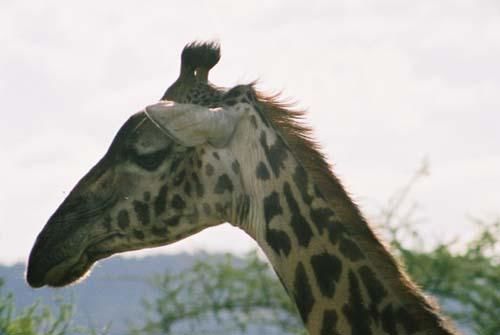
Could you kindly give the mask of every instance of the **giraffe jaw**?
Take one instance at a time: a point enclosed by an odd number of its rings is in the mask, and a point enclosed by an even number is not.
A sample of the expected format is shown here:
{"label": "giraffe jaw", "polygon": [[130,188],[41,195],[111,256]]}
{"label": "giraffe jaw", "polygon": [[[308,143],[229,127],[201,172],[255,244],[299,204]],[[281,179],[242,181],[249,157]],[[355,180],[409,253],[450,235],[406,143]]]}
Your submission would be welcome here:
{"label": "giraffe jaw", "polygon": [[62,287],[74,283],[83,278],[89,273],[92,266],[96,261],[110,256],[118,251],[110,247],[117,238],[121,237],[121,234],[113,234],[102,238],[90,244],[80,253],[74,257],[68,258],[61,262],[46,269],[36,269],[39,271],[32,271],[36,266],[36,262],[30,261],[27,274],[27,280],[30,286],[34,288],[38,288],[47,285],[53,287]]}

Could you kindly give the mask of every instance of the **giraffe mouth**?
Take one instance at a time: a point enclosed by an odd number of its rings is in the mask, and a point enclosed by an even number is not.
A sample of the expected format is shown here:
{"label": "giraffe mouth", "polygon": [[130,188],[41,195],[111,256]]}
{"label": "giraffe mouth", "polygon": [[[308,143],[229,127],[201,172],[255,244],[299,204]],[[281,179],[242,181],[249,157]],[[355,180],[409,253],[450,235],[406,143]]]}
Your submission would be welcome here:
{"label": "giraffe mouth", "polygon": [[89,244],[82,252],[75,256],[64,260],[41,271],[32,271],[37,266],[30,262],[28,267],[27,280],[30,286],[37,288],[47,285],[51,287],[62,287],[74,283],[83,278],[89,273],[94,263],[99,260],[108,257],[117,252],[111,246],[124,236],[118,233],[113,234],[103,237]]}

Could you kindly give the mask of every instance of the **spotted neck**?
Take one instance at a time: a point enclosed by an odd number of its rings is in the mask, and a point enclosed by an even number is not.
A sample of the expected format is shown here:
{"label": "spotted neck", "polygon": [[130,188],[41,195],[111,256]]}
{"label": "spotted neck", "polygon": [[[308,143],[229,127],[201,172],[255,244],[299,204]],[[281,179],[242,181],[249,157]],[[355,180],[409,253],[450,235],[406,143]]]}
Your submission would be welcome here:
{"label": "spotted neck", "polygon": [[234,135],[231,150],[243,168],[240,174],[243,197],[250,206],[236,206],[231,219],[257,241],[268,257],[288,293],[295,301],[301,316],[310,334],[451,334],[434,309],[400,270],[394,260],[371,231],[355,206],[343,192],[335,199],[326,199],[312,177],[300,163],[284,139],[265,118],[256,113],[248,116],[249,122],[243,122]]}

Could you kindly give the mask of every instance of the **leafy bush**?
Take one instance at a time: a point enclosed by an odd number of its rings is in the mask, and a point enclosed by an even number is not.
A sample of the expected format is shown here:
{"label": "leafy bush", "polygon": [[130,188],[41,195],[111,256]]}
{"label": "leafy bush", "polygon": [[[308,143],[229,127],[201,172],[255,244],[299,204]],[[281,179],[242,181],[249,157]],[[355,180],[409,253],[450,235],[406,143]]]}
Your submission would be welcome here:
{"label": "leafy bush", "polygon": [[197,333],[212,334],[234,334],[238,332],[245,333],[250,328],[264,330],[266,334],[277,333],[303,333],[303,326],[295,311],[295,307],[274,275],[269,269],[268,264],[259,259],[256,253],[252,252],[242,259],[226,254],[223,260],[208,257],[198,261],[189,269],[177,274],[166,273],[153,278],[151,284],[158,289],[158,297],[153,300],[144,302],[147,318],[143,327],[131,329],[130,334],[192,334]]}
{"label": "leafy bush", "polygon": [[488,224],[478,219],[473,219],[475,226],[475,232],[467,242],[462,238],[456,238],[450,242],[442,241],[428,249],[424,249],[424,237],[417,231],[418,223],[414,218],[414,212],[417,206],[409,201],[409,196],[416,183],[429,173],[425,162],[411,179],[408,184],[392,196],[381,211],[379,222],[382,229],[388,235],[392,248],[414,280],[427,292],[438,298],[441,303],[443,311],[454,319],[463,328],[469,329],[480,335],[493,335],[500,334],[500,288],[500,219]]}
{"label": "leafy bush", "polygon": [[74,304],[60,300],[56,301],[56,306],[55,311],[50,307],[39,302],[33,304],[20,311],[16,310],[14,298],[12,294],[3,291],[4,281],[0,277],[0,335],[74,335],[76,334],[97,335],[96,331],[86,328],[73,326],[71,320],[73,314]]}
{"label": "leafy bush", "polygon": [[463,325],[481,335],[493,335],[500,334],[500,291],[499,287],[500,279],[500,268],[498,258],[494,253],[498,245],[498,236],[500,236],[500,220],[490,225],[479,223],[480,231],[466,246],[464,250],[457,252],[453,252],[454,243],[441,243],[428,252],[408,249],[399,243],[397,251],[411,276],[422,286],[425,291],[439,298],[446,313]]}

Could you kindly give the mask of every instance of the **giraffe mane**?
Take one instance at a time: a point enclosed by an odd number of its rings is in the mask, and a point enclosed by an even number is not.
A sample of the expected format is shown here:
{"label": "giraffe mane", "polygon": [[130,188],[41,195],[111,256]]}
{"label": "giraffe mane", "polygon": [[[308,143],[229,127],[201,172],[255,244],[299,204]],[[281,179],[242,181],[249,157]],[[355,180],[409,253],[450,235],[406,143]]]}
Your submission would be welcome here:
{"label": "giraffe mane", "polygon": [[[328,163],[326,157],[321,150],[319,143],[313,137],[313,129],[308,125],[304,121],[306,117],[306,111],[302,110],[294,109],[294,103],[286,102],[281,99],[281,93],[267,95],[262,92],[256,90],[256,95],[258,100],[263,106],[264,113],[271,122],[275,125],[275,129],[284,137],[294,153],[310,174],[321,191],[324,196],[329,199],[333,196],[340,195],[347,200],[349,197],[338,178],[333,174],[331,164]],[[359,215],[361,215],[355,204],[353,207]]]}
{"label": "giraffe mane", "polygon": [[[435,302],[425,297],[417,285],[410,280],[403,267],[392,255],[387,247],[370,226],[339,180],[334,174],[331,166],[322,151],[318,142],[314,140],[312,128],[304,122],[306,111],[295,109],[294,104],[282,100],[280,93],[268,95],[254,88],[255,94],[263,114],[274,126],[275,130],[279,132],[288,144],[293,153],[309,174],[325,199],[334,207],[335,213],[339,215],[347,231],[357,242],[375,268],[379,270],[379,274],[385,281],[399,284],[392,287],[404,287],[398,292],[392,292],[399,297],[408,310],[418,311],[417,305],[434,313],[429,315],[436,315],[439,321],[452,328],[438,313],[439,308]],[[417,313],[411,313],[423,324],[432,324],[432,321]],[[253,88],[256,83],[251,83]]]}

